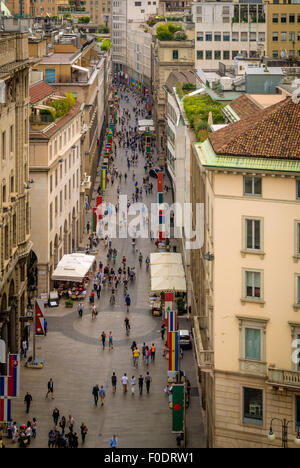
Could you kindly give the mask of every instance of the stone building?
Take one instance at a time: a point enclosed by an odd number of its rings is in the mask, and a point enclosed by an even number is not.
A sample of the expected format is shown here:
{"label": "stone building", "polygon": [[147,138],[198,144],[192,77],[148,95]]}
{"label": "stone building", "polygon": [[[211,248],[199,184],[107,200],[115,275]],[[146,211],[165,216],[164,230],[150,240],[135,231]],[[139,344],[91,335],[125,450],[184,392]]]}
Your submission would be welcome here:
{"label": "stone building", "polygon": [[193,70],[195,66],[194,59],[194,45],[192,25],[186,24],[186,28],[184,31],[188,39],[179,41],[173,40],[158,40],[154,29],[153,34],[154,40],[152,46],[152,65],[153,87],[153,99],[154,103],[153,110],[153,116],[156,129],[157,146],[159,158],[159,163],[162,167],[165,163],[166,149],[166,105],[165,92],[163,88],[171,72],[176,72]]}
{"label": "stone building", "polygon": [[30,124],[30,176],[34,181],[31,193],[31,235],[34,253],[36,255],[38,295],[45,293],[49,294],[53,284],[51,278],[53,272],[62,256],[76,251],[83,231],[82,211],[80,207],[81,177],[81,161],[82,107],[80,102],[76,101],[71,110],[59,118],[52,119],[53,111],[52,102],[64,100],[64,96],[57,95],[55,88],[42,81],[30,86],[30,103],[31,107]]}
{"label": "stone building", "polygon": [[267,438],[272,417],[291,420],[289,427],[289,443],[293,446],[300,420],[300,376],[298,339],[300,335],[300,271],[299,267],[300,251],[300,139],[300,99],[295,96],[265,108],[247,105],[246,98],[240,98],[240,105],[235,107],[237,115],[244,114],[243,118],[211,134],[205,143],[194,143],[191,161],[191,200],[194,210],[197,202],[205,204],[205,240],[201,249],[191,251],[192,307],[194,318],[194,338],[202,391],[202,401],[207,417],[208,446],[213,447],[252,448],[280,446],[281,423],[274,421],[273,430],[279,435],[275,441]]}
{"label": "stone building", "polygon": [[27,302],[27,288],[28,284],[27,271],[29,265],[32,244],[30,240],[30,214],[29,195],[31,186],[29,179],[29,133],[28,129],[29,75],[28,43],[27,34],[19,32],[12,33],[2,32],[0,36],[0,174],[1,193],[0,202],[0,236],[1,240],[0,257],[0,338],[4,340],[7,346],[7,351],[19,352],[23,329],[19,318],[26,312]]}

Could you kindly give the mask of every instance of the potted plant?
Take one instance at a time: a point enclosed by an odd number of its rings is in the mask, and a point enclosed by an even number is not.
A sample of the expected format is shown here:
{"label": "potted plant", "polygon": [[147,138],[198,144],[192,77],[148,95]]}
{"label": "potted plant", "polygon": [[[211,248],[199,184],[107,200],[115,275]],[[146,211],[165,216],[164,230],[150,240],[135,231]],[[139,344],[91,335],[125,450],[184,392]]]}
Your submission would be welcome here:
{"label": "potted plant", "polygon": [[185,311],[185,302],[183,298],[184,297],[178,297],[176,300],[177,307],[178,313],[178,315],[182,315]]}
{"label": "potted plant", "polygon": [[65,302],[66,309],[67,308],[72,308],[74,303],[70,298]]}

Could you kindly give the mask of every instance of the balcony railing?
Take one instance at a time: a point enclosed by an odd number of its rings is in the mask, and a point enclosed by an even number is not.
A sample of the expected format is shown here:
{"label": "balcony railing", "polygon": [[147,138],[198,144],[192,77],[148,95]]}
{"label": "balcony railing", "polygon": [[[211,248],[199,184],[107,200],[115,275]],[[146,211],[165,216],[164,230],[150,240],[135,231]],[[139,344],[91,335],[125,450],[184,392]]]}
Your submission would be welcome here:
{"label": "balcony railing", "polygon": [[270,384],[287,387],[293,387],[300,388],[300,372],[295,371],[291,371],[274,368],[269,368],[268,371],[268,382],[266,383]]}

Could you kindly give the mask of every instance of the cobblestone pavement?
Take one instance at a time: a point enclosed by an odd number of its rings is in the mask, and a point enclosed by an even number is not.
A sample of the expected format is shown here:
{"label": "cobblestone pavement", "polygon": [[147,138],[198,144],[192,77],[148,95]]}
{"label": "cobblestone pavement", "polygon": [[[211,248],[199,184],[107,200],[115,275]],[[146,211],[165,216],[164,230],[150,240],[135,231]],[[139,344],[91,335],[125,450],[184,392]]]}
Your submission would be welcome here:
{"label": "cobblestone pavement", "polygon": [[[175,435],[171,433],[171,413],[163,389],[166,383],[168,363],[162,356],[162,343],[160,335],[161,318],[153,317],[150,311],[149,304],[150,278],[144,263],[141,269],[138,264],[137,253],[133,251],[130,239],[115,239],[112,244],[118,251],[117,268],[124,254],[127,258],[127,264],[137,268],[137,280],[128,286],[132,302],[130,313],[131,330],[129,338],[124,333],[124,319],[126,315],[124,304],[123,287],[119,287],[115,306],[109,304],[110,292],[102,291],[100,302],[96,298],[96,305],[100,314],[92,321],[88,301],[84,303],[85,309],[83,318],[79,319],[76,308],[66,310],[62,303],[58,308],[46,309],[49,333],[46,337],[37,337],[37,355],[45,358],[45,367],[41,370],[21,369],[21,396],[30,391],[33,398],[29,416],[26,415],[23,398],[16,399],[13,403],[13,418],[21,424],[34,417],[38,419],[38,434],[36,440],[32,441],[31,448],[47,447],[48,431],[53,427],[52,412],[56,406],[67,419],[70,413],[75,419],[74,430],[80,435],[79,427],[83,421],[88,427],[88,433],[84,447],[89,448],[108,447],[109,438],[115,433],[119,440],[119,447],[136,448],[176,448]],[[192,384],[191,404],[187,411],[187,439],[188,447],[205,447],[204,426],[197,385],[196,370],[193,352],[188,350],[184,354],[181,366],[185,371]],[[152,377],[150,393],[139,396],[137,390],[135,395],[122,393],[121,378],[125,371],[128,377],[145,375],[147,369]],[[157,350],[155,362],[150,364],[148,368],[140,361],[137,369],[132,365],[130,345],[134,339],[140,347],[145,341],[149,346],[154,342]],[[134,190],[133,169],[128,171],[125,150],[119,150],[115,164],[123,174],[128,173],[127,184],[123,179],[121,185],[121,194],[127,194],[130,199]],[[106,394],[104,407],[95,407],[92,395],[92,387],[96,384],[105,386]],[[112,331],[114,339],[114,350],[103,349],[99,339],[102,331]],[[144,259],[156,246],[148,239],[138,239],[137,248],[142,251]],[[117,181],[107,189],[107,201],[117,203]],[[53,378],[55,390],[55,400],[45,399],[49,377]],[[141,183],[144,172],[144,160],[140,155],[138,167],[134,168],[136,179]],[[133,117],[133,96],[128,104],[121,100],[121,107],[129,109],[131,117],[131,126],[135,125]],[[118,381],[116,395],[111,392],[111,374],[116,371]],[[106,252],[102,243],[96,260],[106,262]],[[153,195],[144,196],[143,202],[149,204],[156,201],[155,189]],[[191,327],[186,318],[180,318],[180,328]],[[99,186],[100,178],[98,174],[95,189]],[[165,201],[171,201],[171,192],[168,196]],[[86,217],[91,220],[91,211]],[[7,447],[13,446],[8,442]],[[156,189],[155,179],[153,183]]]}

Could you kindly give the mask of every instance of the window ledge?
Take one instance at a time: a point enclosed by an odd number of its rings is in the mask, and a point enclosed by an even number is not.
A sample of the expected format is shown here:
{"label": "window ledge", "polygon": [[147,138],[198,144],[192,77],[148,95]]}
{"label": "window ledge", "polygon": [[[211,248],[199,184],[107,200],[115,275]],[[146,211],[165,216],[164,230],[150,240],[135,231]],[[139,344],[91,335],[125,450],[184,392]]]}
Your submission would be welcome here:
{"label": "window ledge", "polygon": [[264,251],[259,250],[255,251],[257,250],[241,250],[241,254],[243,258],[247,256],[246,255],[250,254],[251,255],[257,255],[261,257],[261,259],[264,259],[265,254],[266,255]]}
{"label": "window ledge", "polygon": [[294,304],[293,307],[295,312],[299,311],[300,309],[300,304]]}
{"label": "window ledge", "polygon": [[242,305],[244,305],[247,303],[259,304],[262,307],[264,307],[265,303],[265,301],[261,299],[242,298],[241,297],[241,301]]}

